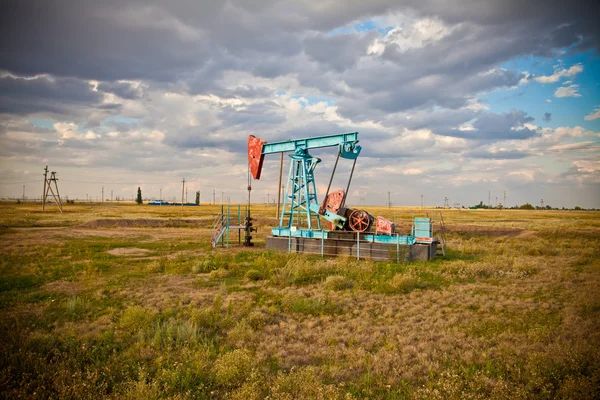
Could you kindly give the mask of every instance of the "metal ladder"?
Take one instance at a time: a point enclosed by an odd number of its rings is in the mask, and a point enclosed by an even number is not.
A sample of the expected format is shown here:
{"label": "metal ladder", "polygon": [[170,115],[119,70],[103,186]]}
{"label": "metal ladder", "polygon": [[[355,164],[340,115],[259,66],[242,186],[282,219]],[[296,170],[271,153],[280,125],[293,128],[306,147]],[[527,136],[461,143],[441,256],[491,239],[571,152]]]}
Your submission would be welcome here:
{"label": "metal ladder", "polygon": [[215,219],[212,225],[211,231],[212,229],[211,241],[210,241],[213,248],[217,246],[222,236],[226,230],[227,226],[225,222],[225,217],[222,213],[215,218]]}
{"label": "metal ladder", "polygon": [[[440,248],[436,247],[436,256],[440,255],[444,257],[446,256],[446,230],[442,214],[440,210],[439,214],[440,218]],[[439,251],[437,250],[441,250],[441,254],[437,252]]]}

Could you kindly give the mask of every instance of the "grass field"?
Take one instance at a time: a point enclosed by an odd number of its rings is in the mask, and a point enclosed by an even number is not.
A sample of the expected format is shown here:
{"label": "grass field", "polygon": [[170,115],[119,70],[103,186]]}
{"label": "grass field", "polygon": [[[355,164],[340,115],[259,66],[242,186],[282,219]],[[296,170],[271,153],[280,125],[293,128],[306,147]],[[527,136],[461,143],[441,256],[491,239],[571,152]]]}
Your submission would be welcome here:
{"label": "grass field", "polygon": [[[210,248],[210,225],[220,207],[203,205],[189,208],[124,205],[66,205],[62,215],[52,208],[42,214],[40,205],[0,204],[0,398],[118,398],[347,399],[572,398],[600,398],[600,212],[572,211],[468,210],[444,210],[448,232],[448,257],[425,263],[385,263],[282,254],[264,251],[264,236],[276,223],[274,207],[254,206],[258,229],[255,248]],[[408,208],[365,208],[374,214],[393,219],[408,233],[412,217],[426,212]]]}

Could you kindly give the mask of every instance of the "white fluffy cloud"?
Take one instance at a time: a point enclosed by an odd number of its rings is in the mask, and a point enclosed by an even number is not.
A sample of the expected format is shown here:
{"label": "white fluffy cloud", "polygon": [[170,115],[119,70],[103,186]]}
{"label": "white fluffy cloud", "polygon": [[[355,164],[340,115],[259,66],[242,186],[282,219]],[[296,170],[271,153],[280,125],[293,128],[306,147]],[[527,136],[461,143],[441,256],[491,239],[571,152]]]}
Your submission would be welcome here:
{"label": "white fluffy cloud", "polygon": [[600,107],[598,107],[592,112],[583,118],[587,121],[592,120],[594,120],[600,118]]}
{"label": "white fluffy cloud", "polygon": [[573,84],[571,85],[557,88],[554,94],[554,96],[558,98],[567,97],[581,97],[581,93],[578,93],[579,85]]}
{"label": "white fluffy cloud", "polygon": [[533,78],[538,82],[543,83],[554,83],[558,82],[561,78],[566,77],[572,77],[578,74],[584,70],[583,65],[581,64],[577,64],[572,66],[568,69],[562,68],[557,68],[553,74],[548,76],[541,76]]}

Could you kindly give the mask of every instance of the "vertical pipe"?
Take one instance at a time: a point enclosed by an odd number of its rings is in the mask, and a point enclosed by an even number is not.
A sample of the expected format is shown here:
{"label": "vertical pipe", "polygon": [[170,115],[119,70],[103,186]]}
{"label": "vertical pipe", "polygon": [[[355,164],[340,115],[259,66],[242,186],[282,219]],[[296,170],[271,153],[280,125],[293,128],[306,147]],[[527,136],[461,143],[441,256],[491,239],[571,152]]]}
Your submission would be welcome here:
{"label": "vertical pipe", "polygon": [[228,204],[227,210],[228,208],[227,214],[226,233],[227,236],[226,241],[226,247],[228,248],[229,243],[229,239],[230,215],[230,207]]}
{"label": "vertical pipe", "polygon": [[47,189],[46,188],[47,180],[47,176],[48,166],[46,166],[44,172],[44,181],[42,199],[42,210],[43,212],[45,208],[46,198]]}
{"label": "vertical pipe", "polygon": [[324,233],[322,228],[321,231],[321,256],[324,257]]}
{"label": "vertical pipe", "polygon": [[360,233],[358,231],[357,233],[357,260],[361,259],[360,258],[360,235],[359,237]]}
{"label": "vertical pipe", "polygon": [[238,230],[237,228],[238,234],[238,244],[241,244],[241,231],[239,228],[239,227],[241,224],[241,212],[239,203],[237,207],[238,219]]}
{"label": "vertical pipe", "polygon": [[291,230],[288,230],[288,253],[291,253]]}
{"label": "vertical pipe", "polygon": [[397,255],[397,260],[398,264],[400,260],[399,247],[399,237],[396,233],[396,239],[397,237],[396,243],[397,241],[396,245]]}
{"label": "vertical pipe", "polygon": [[279,173],[278,190],[278,194],[277,213],[277,217],[281,216],[280,215],[281,197],[281,186],[282,176],[283,160],[284,152],[280,153],[280,169]]}

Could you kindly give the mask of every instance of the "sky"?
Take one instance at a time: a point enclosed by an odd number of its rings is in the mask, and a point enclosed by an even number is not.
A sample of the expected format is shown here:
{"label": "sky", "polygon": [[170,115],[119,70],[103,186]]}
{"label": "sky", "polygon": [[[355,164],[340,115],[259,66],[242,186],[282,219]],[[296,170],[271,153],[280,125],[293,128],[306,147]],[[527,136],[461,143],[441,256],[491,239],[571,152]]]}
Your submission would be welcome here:
{"label": "sky", "polygon": [[[427,0],[229,1],[9,1],[0,3],[0,197],[41,197],[44,166],[57,173],[61,196],[76,199],[120,198],[131,199],[139,187],[146,198],[180,199],[183,177],[191,202],[199,189],[202,202],[243,202],[247,195],[247,137],[252,134],[268,142],[357,131],[363,151],[358,159],[347,201],[349,205],[385,205],[390,197],[393,206],[420,205],[422,195],[426,206],[459,205],[502,203],[506,192],[508,207],[528,203],[564,207],[600,208],[600,14],[591,2],[492,0]],[[261,180],[252,182],[254,202],[273,201],[277,196],[279,156],[267,156]],[[324,195],[336,157],[335,147],[311,152],[322,160],[315,173],[319,195]],[[346,188],[352,162],[341,160],[332,186]],[[284,177],[290,158],[285,156]]]}

